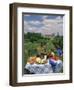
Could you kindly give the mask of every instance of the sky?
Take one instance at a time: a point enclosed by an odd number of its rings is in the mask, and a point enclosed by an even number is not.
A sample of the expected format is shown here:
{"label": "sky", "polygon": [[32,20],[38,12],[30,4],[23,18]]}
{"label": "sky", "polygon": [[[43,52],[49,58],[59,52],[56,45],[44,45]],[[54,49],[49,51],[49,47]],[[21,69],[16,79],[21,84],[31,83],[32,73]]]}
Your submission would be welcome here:
{"label": "sky", "polygon": [[23,18],[24,20],[24,33],[31,32],[37,33],[41,33],[43,35],[50,35],[54,33],[56,36],[59,31],[59,35],[63,35],[63,15],[50,15],[52,14],[46,15],[32,14],[24,14]]}

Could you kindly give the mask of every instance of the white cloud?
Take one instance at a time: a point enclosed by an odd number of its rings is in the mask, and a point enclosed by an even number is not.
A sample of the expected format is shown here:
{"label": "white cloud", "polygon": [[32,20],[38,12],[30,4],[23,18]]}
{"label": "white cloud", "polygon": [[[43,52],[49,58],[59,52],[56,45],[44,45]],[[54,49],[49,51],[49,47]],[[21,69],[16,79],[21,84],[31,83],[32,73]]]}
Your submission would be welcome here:
{"label": "white cloud", "polygon": [[38,25],[36,24],[41,24],[40,21],[29,21],[29,24]]}
{"label": "white cloud", "polygon": [[61,19],[61,16],[57,16],[56,19],[59,20]]}
{"label": "white cloud", "polygon": [[45,15],[41,17],[43,18],[41,19],[45,19],[49,16]]}
{"label": "white cloud", "polygon": [[50,34],[55,33],[55,35],[58,31],[61,36],[63,33],[63,18],[62,20],[61,16],[59,16],[54,19],[49,19],[45,18],[43,21],[44,29],[45,29],[44,34]]}
{"label": "white cloud", "polygon": [[[46,34],[50,34],[55,33],[55,35],[58,31],[60,35],[63,35],[63,19],[59,16],[58,16],[54,19],[47,19],[46,15],[45,18],[43,15],[43,21],[37,21],[39,20],[35,21],[24,21],[24,30],[25,34],[27,32],[32,32]],[[43,25],[41,27],[37,27],[34,25]]]}

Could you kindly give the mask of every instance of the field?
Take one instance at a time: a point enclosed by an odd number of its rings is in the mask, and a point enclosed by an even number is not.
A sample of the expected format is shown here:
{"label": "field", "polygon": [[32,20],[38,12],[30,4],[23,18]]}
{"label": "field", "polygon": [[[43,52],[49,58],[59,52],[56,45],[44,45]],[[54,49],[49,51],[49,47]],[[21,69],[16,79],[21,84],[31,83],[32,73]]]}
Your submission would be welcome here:
{"label": "field", "polygon": [[[60,36],[57,32],[57,35],[51,34],[53,35],[43,35],[40,33],[34,33],[26,32],[28,33],[24,33],[24,63],[26,64],[29,57],[35,56],[41,54],[42,53],[47,54],[52,51],[56,54],[54,55],[57,55],[56,50],[59,46],[63,52],[63,36]],[[63,58],[62,59],[63,61]]]}

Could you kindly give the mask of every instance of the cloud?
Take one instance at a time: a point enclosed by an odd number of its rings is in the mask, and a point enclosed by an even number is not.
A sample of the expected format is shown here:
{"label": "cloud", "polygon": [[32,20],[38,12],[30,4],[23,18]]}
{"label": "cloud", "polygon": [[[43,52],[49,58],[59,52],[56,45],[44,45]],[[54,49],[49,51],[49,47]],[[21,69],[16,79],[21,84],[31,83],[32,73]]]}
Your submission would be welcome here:
{"label": "cloud", "polygon": [[41,21],[29,21],[29,24],[34,25],[42,24],[39,22]]}
{"label": "cloud", "polygon": [[59,20],[61,19],[61,16],[57,16],[56,19]]}
{"label": "cloud", "polygon": [[41,17],[43,18],[41,19],[44,19],[49,18],[47,17],[49,16],[45,15]]}
{"label": "cloud", "polygon": [[58,31],[60,35],[63,35],[63,18],[60,17],[62,16],[57,16],[56,18],[52,19],[53,18],[49,19],[48,20],[47,16],[42,16],[42,21],[38,20],[33,20],[35,21],[32,20],[28,21],[24,21],[24,31],[25,33],[30,32],[41,33],[45,35],[46,34],[54,34],[52,33],[57,34]]}

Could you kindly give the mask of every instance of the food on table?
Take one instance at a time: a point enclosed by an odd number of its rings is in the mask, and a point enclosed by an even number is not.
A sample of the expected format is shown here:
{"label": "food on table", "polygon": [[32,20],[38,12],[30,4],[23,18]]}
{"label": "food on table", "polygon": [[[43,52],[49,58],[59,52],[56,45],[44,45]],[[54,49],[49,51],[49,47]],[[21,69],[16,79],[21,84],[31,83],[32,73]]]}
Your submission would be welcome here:
{"label": "food on table", "polygon": [[34,64],[36,61],[36,56],[32,57],[30,57],[27,62],[27,64]]}

